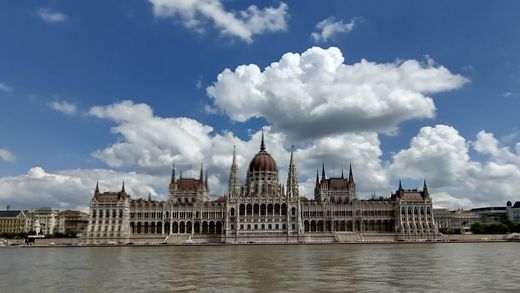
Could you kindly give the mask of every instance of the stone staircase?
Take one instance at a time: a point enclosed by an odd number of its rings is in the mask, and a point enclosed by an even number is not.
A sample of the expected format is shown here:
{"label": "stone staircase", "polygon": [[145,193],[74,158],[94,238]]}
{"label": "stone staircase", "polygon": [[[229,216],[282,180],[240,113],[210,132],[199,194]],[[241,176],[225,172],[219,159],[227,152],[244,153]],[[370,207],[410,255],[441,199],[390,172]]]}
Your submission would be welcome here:
{"label": "stone staircase", "polygon": [[363,236],[360,233],[356,232],[334,232],[335,242],[350,243],[359,242],[363,242],[364,240]]}

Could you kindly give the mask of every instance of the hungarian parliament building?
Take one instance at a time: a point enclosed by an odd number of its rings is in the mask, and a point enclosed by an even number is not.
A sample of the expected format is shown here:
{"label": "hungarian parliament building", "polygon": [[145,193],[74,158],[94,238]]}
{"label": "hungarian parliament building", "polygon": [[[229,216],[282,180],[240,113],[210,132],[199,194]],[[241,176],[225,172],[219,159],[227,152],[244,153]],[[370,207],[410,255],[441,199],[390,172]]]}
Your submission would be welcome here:
{"label": "hungarian parliament building", "polygon": [[280,184],[276,161],[266,150],[263,133],[259,151],[250,162],[244,184],[240,182],[235,150],[232,157],[227,194],[215,200],[210,195],[207,176],[201,167],[199,178],[177,177],[173,167],[169,189],[168,201],[133,199],[125,191],[124,184],[119,192],[100,192],[97,184],[90,205],[90,218],[84,241],[89,244],[162,243],[182,244],[191,243],[310,243],[413,240],[418,241],[434,240],[439,234],[434,218],[432,203],[425,181],[422,190],[403,190],[400,181],[398,189],[387,198],[359,199],[356,192],[356,185],[351,165],[347,179],[342,172],[341,177],[327,177],[324,165],[320,177],[317,173],[313,199],[300,196],[295,160],[291,151],[286,186]]}

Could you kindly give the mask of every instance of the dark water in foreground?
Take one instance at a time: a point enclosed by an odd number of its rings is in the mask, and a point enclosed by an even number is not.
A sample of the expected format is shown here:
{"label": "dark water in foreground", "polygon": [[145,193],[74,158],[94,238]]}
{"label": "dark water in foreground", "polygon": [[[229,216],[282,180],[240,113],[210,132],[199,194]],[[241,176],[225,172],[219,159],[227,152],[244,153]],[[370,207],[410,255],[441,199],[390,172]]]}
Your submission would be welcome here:
{"label": "dark water in foreground", "polygon": [[197,292],[398,292],[406,291],[447,292],[478,292],[501,291],[520,292],[520,243],[460,243],[451,244],[293,245],[276,246],[266,245],[232,246],[142,247],[74,248],[0,248],[0,292],[169,292],[174,291]]}

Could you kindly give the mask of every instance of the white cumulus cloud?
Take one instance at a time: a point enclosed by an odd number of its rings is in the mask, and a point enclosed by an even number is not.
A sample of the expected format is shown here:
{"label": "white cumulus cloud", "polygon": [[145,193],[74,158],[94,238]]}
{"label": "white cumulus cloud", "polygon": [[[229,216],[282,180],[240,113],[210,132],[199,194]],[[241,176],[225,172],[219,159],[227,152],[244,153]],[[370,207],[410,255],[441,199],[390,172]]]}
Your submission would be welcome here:
{"label": "white cumulus cloud", "polygon": [[3,148],[0,148],[0,159],[7,162],[11,162],[15,160],[15,156],[12,153],[12,152],[7,149]]}
{"label": "white cumulus cloud", "polygon": [[360,18],[352,18],[350,22],[344,24],[343,20],[337,20],[333,17],[329,17],[317,23],[315,27],[316,31],[311,33],[311,37],[316,43],[320,42],[324,42],[328,41],[333,38],[335,34],[342,33],[347,33],[353,30],[356,25],[359,22]]}
{"label": "white cumulus cloud", "polygon": [[214,105],[235,121],[243,122],[254,117],[265,117],[272,125],[274,130],[283,132],[297,138],[313,138],[355,131],[390,131],[401,122],[416,118],[432,118],[435,114],[435,106],[432,98],[426,95],[455,89],[460,87],[468,80],[464,77],[453,73],[443,66],[435,66],[430,60],[425,64],[415,60],[383,64],[363,60],[351,65],[344,63],[344,58],[340,50],[334,47],[326,49],[313,47],[301,54],[295,53],[286,53],[278,62],[274,62],[263,70],[254,64],[238,66],[235,70],[226,69],[220,73],[213,85],[207,88],[207,93],[213,100]]}
{"label": "white cumulus cloud", "polygon": [[60,23],[66,22],[68,20],[68,16],[65,14],[54,10],[49,8],[41,8],[37,10],[37,15],[44,21],[51,24]]}
{"label": "white cumulus cloud", "polygon": [[[94,156],[102,160],[113,168],[126,167],[134,167],[150,174],[167,174],[174,162],[179,169],[184,168],[185,174],[198,176],[199,163],[204,163],[209,170],[212,192],[223,195],[227,185],[233,145],[237,148],[237,157],[241,177],[245,178],[248,163],[258,151],[261,134],[260,130],[253,131],[247,140],[242,140],[230,132],[215,133],[213,128],[192,119],[180,117],[174,118],[166,118],[155,116],[151,108],[145,104],[135,104],[129,100],[110,105],[92,107],[90,114],[99,118],[112,120],[116,125],[112,128],[113,132],[121,136],[115,144],[94,152]],[[339,176],[341,168],[347,170],[349,163],[353,163],[356,177],[359,181],[361,190],[374,191],[387,186],[386,172],[382,166],[380,158],[382,154],[378,137],[376,133],[361,133],[357,134],[347,134],[321,138],[309,143],[304,144],[295,151],[298,173],[302,179],[302,195],[311,195],[315,171],[324,161],[331,176],[334,168]],[[271,127],[264,127],[267,149],[277,161],[280,170],[280,181],[285,184],[290,145],[299,143],[290,139],[284,133],[272,131]]]}
{"label": "white cumulus cloud", "polygon": [[75,209],[86,210],[94,192],[96,182],[99,181],[100,191],[120,191],[123,180],[125,184],[125,190],[135,198],[141,197],[146,198],[150,193],[154,198],[166,199],[157,192],[157,188],[165,188],[168,182],[168,177],[153,176],[131,172],[126,173],[103,169],[73,169],[50,172],[40,167],[32,167],[26,174],[0,178],[0,201],[4,204],[8,204],[15,209],[24,209],[42,207],[49,207],[63,209]]}
{"label": "white cumulus cloud", "polygon": [[[429,180],[431,186],[440,193],[446,193],[439,198],[448,202],[450,198],[446,194],[461,200],[461,204],[467,205],[471,202],[480,205],[498,204],[503,205],[508,200],[518,200],[518,189],[517,184],[520,180],[520,143],[517,143],[515,153],[506,147],[501,146],[491,133],[480,131],[475,142],[471,142],[461,136],[455,128],[445,125],[437,125],[433,127],[423,127],[412,140],[409,148],[401,150],[393,156],[393,162],[390,168],[393,173],[404,178],[420,179],[425,178]],[[490,156],[486,161],[476,161],[470,157],[469,152],[471,145],[475,151]]]}
{"label": "white cumulus cloud", "polygon": [[[213,195],[222,195],[226,193],[233,146],[236,146],[240,178],[244,181],[249,163],[259,149],[261,130],[254,130],[243,140],[227,130],[217,134],[212,127],[186,117],[161,117],[154,114],[151,106],[125,101],[109,105],[92,107],[89,112],[93,117],[110,120],[114,125],[111,131],[116,135],[113,144],[96,151],[92,154],[113,168],[135,169],[139,172],[125,172],[102,169],[76,169],[51,172],[36,166],[23,175],[0,178],[0,201],[21,207],[48,206],[62,208],[84,208],[88,205],[96,180],[100,181],[101,189],[118,190],[123,179],[128,190],[134,197],[145,197],[150,193],[157,198],[165,199],[171,166],[175,163],[178,177],[182,169],[184,177],[198,177],[200,164],[209,172],[209,185]],[[519,144],[513,150],[500,144],[490,132],[481,131],[474,142],[466,139],[454,128],[446,125],[424,126],[411,141],[410,146],[397,152],[389,161],[384,161],[378,133],[371,131],[329,135],[305,142],[294,140],[284,133],[275,131],[272,126],[264,127],[267,149],[276,160],[279,170],[280,182],[285,185],[291,144],[296,144],[295,157],[297,172],[300,178],[301,195],[312,197],[316,170],[325,162],[328,177],[335,176],[339,178],[342,168],[347,176],[349,163],[352,163],[359,194],[363,199],[373,192],[387,197],[395,187],[396,178],[419,180],[426,178],[436,207],[463,208],[490,205],[502,205],[508,200],[515,200],[518,194],[516,183],[520,181]],[[472,159],[469,153],[471,148],[489,158],[481,162]]]}
{"label": "white cumulus cloud", "polygon": [[77,109],[76,105],[67,101],[55,101],[48,103],[48,105],[52,109],[67,115],[73,115],[77,113]]}
{"label": "white cumulus cloud", "polygon": [[239,11],[230,11],[226,10],[220,0],[149,0],[153,7],[153,12],[156,17],[168,18],[171,17],[180,17],[185,26],[199,31],[204,31],[203,23],[209,21],[224,35],[237,37],[247,42],[252,42],[253,36],[268,32],[284,31],[287,27],[288,7],[285,3],[281,2],[278,7],[268,7],[261,9],[254,5],[249,6],[247,9]]}

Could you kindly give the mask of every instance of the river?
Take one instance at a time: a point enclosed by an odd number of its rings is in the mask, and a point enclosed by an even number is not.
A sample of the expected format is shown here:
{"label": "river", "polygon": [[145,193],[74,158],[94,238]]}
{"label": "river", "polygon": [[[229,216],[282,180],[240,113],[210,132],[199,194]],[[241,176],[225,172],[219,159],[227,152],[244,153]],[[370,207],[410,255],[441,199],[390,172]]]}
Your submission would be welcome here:
{"label": "river", "polygon": [[169,292],[174,291],[197,292],[415,292],[478,292],[501,291],[520,292],[519,261],[520,243],[503,243],[379,244],[291,245],[194,246],[112,247],[30,248],[0,247],[0,292]]}

